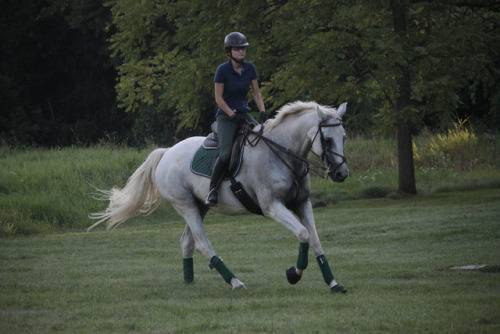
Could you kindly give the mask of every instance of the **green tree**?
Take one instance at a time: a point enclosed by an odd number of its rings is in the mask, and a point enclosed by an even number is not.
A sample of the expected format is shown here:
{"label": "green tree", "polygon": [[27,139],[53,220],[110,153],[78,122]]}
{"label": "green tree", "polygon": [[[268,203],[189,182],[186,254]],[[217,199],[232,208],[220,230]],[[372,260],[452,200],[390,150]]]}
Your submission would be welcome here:
{"label": "green tree", "polygon": [[395,69],[396,86],[395,99],[396,125],[398,156],[399,191],[405,193],[416,194],[416,190],[413,157],[413,150],[411,130],[411,121],[406,116],[405,108],[409,107],[411,103],[411,82],[410,73],[409,46],[406,23],[408,9],[401,0],[391,0],[391,8],[393,20],[394,32],[396,35],[396,42],[402,51],[402,56]]}
{"label": "green tree", "polygon": [[[245,31],[250,40],[257,37],[261,31],[257,13],[267,5],[266,1],[247,2],[194,0],[190,1],[149,1],[119,0],[106,3],[111,9],[117,31],[111,39],[113,54],[120,61],[118,82],[116,86],[120,106],[131,112],[138,112],[141,123],[146,123],[154,115],[163,119],[176,132],[184,131],[184,136],[206,130],[214,119],[216,107],[213,95],[213,76],[217,65],[226,60],[223,50],[223,41],[226,34],[231,31],[240,29]],[[262,58],[263,49],[256,44],[252,51],[253,55]]]}
{"label": "green tree", "polygon": [[[497,45],[500,36],[498,32],[498,2],[463,1],[346,1],[330,3],[323,1],[290,1],[273,16],[273,22],[288,22],[289,29],[279,24],[273,25],[272,45],[281,53],[282,60],[264,89],[264,94],[273,96],[273,102],[279,104],[298,98],[338,103],[347,100],[371,116],[370,120],[386,133],[396,132],[398,144],[399,176],[399,188],[401,192],[416,193],[414,174],[412,147],[412,134],[425,125],[432,124],[435,128],[446,127],[460,105],[463,89],[474,83],[483,83],[492,91],[498,84],[498,68],[493,59],[498,59]],[[495,94],[489,111],[498,110]]]}
{"label": "green tree", "polygon": [[498,115],[500,95],[499,90],[498,45],[500,37],[499,1],[447,0],[431,1],[403,0],[381,1],[271,0],[245,1],[149,1],[117,0],[109,2],[117,30],[112,39],[114,53],[121,61],[117,91],[122,106],[128,110],[164,115],[176,130],[204,127],[213,119],[214,104],[212,81],[215,67],[225,59],[221,49],[224,36],[231,31],[243,31],[250,40],[249,60],[257,64],[267,108],[272,111],[289,102],[301,99],[336,105],[344,101],[350,101],[350,111],[346,124],[365,132],[371,125],[383,133],[397,136],[400,180],[399,191],[406,193],[416,193],[415,185],[411,136],[424,126],[445,128],[464,104],[464,94],[474,100],[480,95],[487,98],[484,114]]}

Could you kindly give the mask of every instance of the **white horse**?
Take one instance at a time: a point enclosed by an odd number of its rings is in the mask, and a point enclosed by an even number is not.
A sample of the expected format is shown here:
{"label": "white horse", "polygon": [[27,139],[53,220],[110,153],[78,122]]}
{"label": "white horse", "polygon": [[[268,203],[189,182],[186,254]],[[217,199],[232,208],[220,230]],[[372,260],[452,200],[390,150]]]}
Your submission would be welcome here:
{"label": "white horse", "polygon": [[[310,190],[309,163],[306,157],[310,151],[321,157],[330,178],[336,182],[342,182],[349,174],[345,159],[343,145],[346,135],[341,120],[346,110],[346,103],[342,104],[338,110],[312,102],[299,101],[280,108],[275,119],[270,119],[263,125],[257,125],[247,139],[249,143],[253,141],[254,145],[246,145],[239,173],[236,177],[244,186],[250,196],[261,208],[264,216],[275,220],[293,232],[300,242],[297,264],[286,270],[288,281],[294,285],[301,277],[308,264],[308,250],[310,246],[319,265],[325,281],[332,292],[346,292],[345,288],[336,282],[325,256],[316,230],[312,206],[309,198]],[[99,220],[89,230],[106,220],[108,230],[137,215],[152,213],[158,205],[160,196],[167,200],[187,223],[181,239],[185,283],[190,283],[194,281],[193,266],[193,255],[195,248],[209,261],[210,268],[215,268],[233,289],[246,288],[218,257],[206,235],[203,219],[209,208],[203,204],[209,188],[209,178],[193,174],[189,167],[194,154],[204,141],[205,137],[191,137],[167,149],[156,149],[129,179],[123,189],[113,188],[109,191],[101,191],[110,204],[105,211],[94,214],[90,217]],[[219,188],[219,204],[213,210],[229,215],[237,215],[249,213],[230,190],[229,182],[224,181]]]}

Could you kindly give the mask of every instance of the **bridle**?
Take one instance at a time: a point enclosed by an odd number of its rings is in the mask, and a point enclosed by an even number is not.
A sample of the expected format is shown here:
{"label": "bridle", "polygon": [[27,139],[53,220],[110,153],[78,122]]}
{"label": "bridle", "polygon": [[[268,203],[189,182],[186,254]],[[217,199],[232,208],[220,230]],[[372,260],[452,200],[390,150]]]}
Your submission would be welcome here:
{"label": "bridle", "polygon": [[[313,144],[318,134],[320,134],[320,140],[322,148],[323,153],[319,156],[324,163],[326,159],[326,162],[329,175],[330,174],[334,174],[342,165],[346,163],[345,153],[342,154],[332,151],[328,148],[327,141],[323,133],[322,129],[330,127],[337,127],[342,125],[342,121],[340,119],[336,119],[340,122],[332,124],[319,123],[317,132],[313,138],[312,142]],[[340,157],[343,161],[332,171],[331,169],[333,165],[329,158],[327,153]],[[314,154],[318,155],[317,154],[311,150]]]}
{"label": "bridle", "polygon": [[[297,179],[302,179],[310,171],[327,180],[329,174],[334,174],[346,161],[345,155],[329,150],[327,142],[322,130],[323,128],[340,126],[343,124],[339,118],[339,123],[332,124],[328,124],[320,122],[318,125],[318,129],[312,140],[313,144],[319,132],[323,152],[321,154],[320,158],[327,166],[322,166],[307,159],[305,159],[300,156],[263,135],[264,124],[263,123],[258,133],[247,127],[247,142],[250,146],[255,147],[261,139],[283,163],[286,167],[294,173]],[[280,156],[278,151],[283,152],[297,160],[303,163],[304,168],[302,173],[298,174],[292,166]],[[342,162],[332,171],[331,169],[333,164],[328,157],[328,153],[342,158]],[[250,140],[248,136],[250,133],[256,136],[254,139]],[[318,156],[312,149],[311,152]]]}

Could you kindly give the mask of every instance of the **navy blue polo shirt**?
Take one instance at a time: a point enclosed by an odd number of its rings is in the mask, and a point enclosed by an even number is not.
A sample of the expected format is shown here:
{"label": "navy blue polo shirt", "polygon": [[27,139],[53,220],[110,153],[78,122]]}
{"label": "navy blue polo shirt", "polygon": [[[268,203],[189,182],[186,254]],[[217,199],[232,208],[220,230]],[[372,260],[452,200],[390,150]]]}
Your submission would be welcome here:
{"label": "navy blue polo shirt", "polygon": [[[251,85],[251,81],[258,78],[258,74],[256,68],[253,63],[244,61],[241,75],[234,70],[230,60],[222,64],[217,69],[215,75],[214,82],[224,84],[223,98],[228,105],[232,110],[236,110],[236,112],[248,112],[249,108],[247,99],[247,95]],[[217,115],[223,113],[222,109],[218,108]]]}

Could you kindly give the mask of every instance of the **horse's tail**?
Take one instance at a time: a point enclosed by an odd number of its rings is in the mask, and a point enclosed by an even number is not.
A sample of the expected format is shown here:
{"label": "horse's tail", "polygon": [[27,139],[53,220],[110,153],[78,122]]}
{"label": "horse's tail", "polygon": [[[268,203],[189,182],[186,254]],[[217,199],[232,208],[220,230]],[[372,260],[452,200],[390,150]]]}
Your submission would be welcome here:
{"label": "horse's tail", "polygon": [[86,230],[89,231],[96,226],[107,220],[107,230],[112,229],[129,219],[142,214],[147,215],[155,211],[160,202],[160,198],[155,180],[155,175],[156,169],[160,161],[167,149],[157,149],[150,154],[146,160],[132,175],[128,180],[124,188],[121,189],[114,187],[109,191],[99,190],[101,196],[98,200],[109,200],[109,205],[107,209],[101,212],[93,213],[89,217],[98,221]]}

